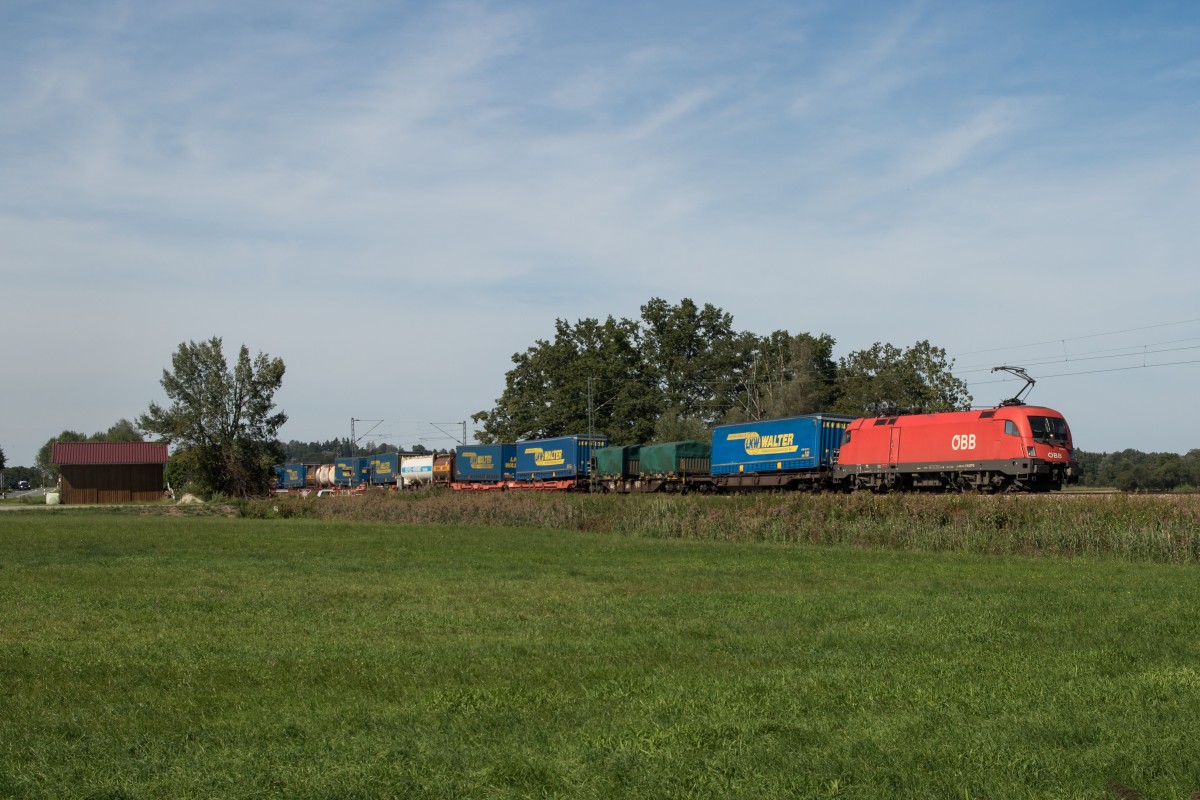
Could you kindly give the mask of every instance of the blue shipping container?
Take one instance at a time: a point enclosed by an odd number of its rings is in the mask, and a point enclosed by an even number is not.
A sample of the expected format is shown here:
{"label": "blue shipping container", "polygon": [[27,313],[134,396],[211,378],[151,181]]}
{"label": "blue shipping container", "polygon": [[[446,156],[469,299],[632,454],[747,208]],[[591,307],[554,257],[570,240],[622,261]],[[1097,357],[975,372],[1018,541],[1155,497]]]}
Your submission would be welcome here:
{"label": "blue shipping container", "polygon": [[376,454],[370,457],[370,482],[377,485],[388,484],[395,484],[399,473],[399,452]]}
{"label": "blue shipping container", "polygon": [[336,486],[357,486],[370,482],[371,457],[339,457],[335,463],[335,476],[334,481]]}
{"label": "blue shipping container", "polygon": [[458,446],[456,450],[455,469],[455,480],[460,482],[483,483],[496,483],[514,479],[516,470],[516,444],[501,444]]}
{"label": "blue shipping container", "polygon": [[608,437],[601,435],[572,435],[561,437],[520,442],[516,446],[516,481],[549,481],[582,478],[588,475],[592,450],[608,446]]}
{"label": "blue shipping container", "polygon": [[835,463],[844,430],[855,417],[833,414],[816,414],[803,416],[718,426],[712,430],[712,475],[742,473],[783,472],[824,469]]}
{"label": "blue shipping container", "polygon": [[285,464],[278,467],[278,487],[282,489],[289,489],[302,488],[305,486],[307,470],[305,464]]}

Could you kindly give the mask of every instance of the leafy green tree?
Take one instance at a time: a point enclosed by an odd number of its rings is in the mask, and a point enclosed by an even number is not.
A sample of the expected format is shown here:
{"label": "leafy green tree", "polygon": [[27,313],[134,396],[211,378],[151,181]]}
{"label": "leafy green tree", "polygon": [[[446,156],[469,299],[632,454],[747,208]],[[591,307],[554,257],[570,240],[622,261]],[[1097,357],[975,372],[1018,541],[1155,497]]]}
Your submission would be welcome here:
{"label": "leafy green tree", "polygon": [[615,444],[647,440],[657,413],[656,399],[640,350],[636,324],[610,317],[602,323],[595,319],[581,319],[573,326],[565,320],[556,320],[554,340],[538,340],[533,347],[513,356],[514,367],[506,374],[506,387],[493,410],[475,413],[471,418],[481,425],[479,440],[487,442],[540,438],[593,431],[609,435]]}
{"label": "leafy green tree", "polygon": [[641,307],[640,321],[583,319],[574,324],[556,319],[554,339],[537,341],[523,353],[514,354],[503,392],[492,409],[474,414],[481,441],[493,443],[590,431],[607,434],[615,445],[705,437],[715,424],[834,410],[859,415],[968,408],[971,400],[964,383],[953,376],[944,350],[923,341],[906,350],[882,342],[834,362],[832,336],[778,331],[764,337],[734,329],[732,316],[709,304],[701,306],[686,298],[675,305],[655,297]]}
{"label": "leafy green tree", "polygon": [[97,432],[89,436],[70,430],[65,430],[57,436],[51,438],[39,449],[35,463],[38,469],[56,479],[59,473],[58,467],[51,463],[53,445],[58,442],[139,442],[144,441],[143,435],[130,420],[122,418],[105,431]]}
{"label": "leafy green tree", "polygon": [[2,447],[0,447],[0,470],[4,469],[6,464],[6,457]]}
{"label": "leafy green tree", "polygon": [[837,365],[832,356],[835,339],[825,334],[816,336],[803,332],[794,336],[781,329],[757,341],[750,377],[747,383],[745,403],[726,415],[725,421],[733,422],[809,414],[831,408],[837,393]]}
{"label": "leafy green tree", "polygon": [[144,441],[143,435],[136,427],[133,422],[123,418],[114,423],[103,435],[103,438],[98,438],[102,434],[97,434],[92,437],[92,441],[120,442],[140,442]]}
{"label": "leafy green tree", "polygon": [[1184,456],[1174,453],[1147,453],[1132,449],[1109,453],[1092,453],[1076,450],[1074,456],[1081,469],[1081,485],[1116,488],[1126,491],[1169,491],[1179,489],[1200,487],[1200,450],[1192,450]]}
{"label": "leafy green tree", "polygon": [[59,466],[52,464],[52,455],[53,445],[58,442],[70,443],[92,441],[91,437],[73,430],[65,430],[57,436],[50,439],[39,448],[35,462],[37,468],[57,480],[59,473]]}
{"label": "leafy green tree", "polygon": [[1100,472],[1105,456],[1104,454],[1088,452],[1076,449],[1073,455],[1080,472],[1079,485],[1090,486],[1100,486]]}
{"label": "leafy green tree", "polygon": [[576,326],[575,334],[579,353],[578,369],[587,372],[583,391],[590,394],[587,407],[591,415],[582,429],[606,433],[614,444],[631,444],[647,441],[652,434],[654,422],[660,411],[660,399],[653,386],[642,351],[641,337],[636,323],[623,319],[618,321],[610,317],[602,324],[592,321]]}
{"label": "leafy green tree", "polygon": [[970,409],[971,397],[964,382],[953,376],[945,351],[923,339],[905,350],[886,343],[877,343],[868,349],[853,352],[839,361],[837,385],[838,396],[833,410],[860,416],[872,417],[906,412],[923,413]]}
{"label": "leafy green tree", "polygon": [[1200,490],[1200,449],[1193,449],[1183,456],[1181,460],[1186,478],[1186,486]]}
{"label": "leafy green tree", "polygon": [[710,304],[700,307],[687,297],[674,306],[659,298],[653,298],[641,307],[641,337],[648,378],[653,381],[661,394],[661,409],[682,421],[695,420],[705,427],[719,421],[740,404],[752,371],[757,337],[749,333],[739,333],[734,329],[731,315]]}
{"label": "leafy green tree", "polygon": [[321,442],[300,442],[296,440],[289,441],[284,447],[284,461],[291,463],[312,463],[321,464],[332,463],[340,456],[349,454],[348,440],[338,438]]}
{"label": "leafy green tree", "polygon": [[700,419],[694,416],[687,416],[679,406],[673,406],[666,409],[659,417],[656,423],[652,440],[645,440],[656,442],[701,441],[708,441],[710,435],[708,426]]}
{"label": "leafy green tree", "polygon": [[556,319],[554,339],[538,341],[524,353],[513,354],[514,367],[506,374],[506,388],[491,410],[479,412],[472,417],[480,426],[479,438],[484,442],[509,441],[591,431],[607,434],[614,444],[643,443],[696,435],[746,401],[746,386],[751,377],[758,336],[734,331],[732,317],[709,303],[701,307],[688,298],[675,305],[654,297],[641,308],[641,319],[581,319],[575,325]]}
{"label": "leafy green tree", "polygon": [[174,483],[194,485],[201,492],[243,497],[266,492],[269,488],[273,464],[282,460],[283,453],[275,435],[288,416],[275,410],[274,396],[281,384],[285,369],[283,361],[260,352],[252,362],[247,346],[242,345],[232,371],[228,368],[219,336],[206,341],[181,343],[172,357],[172,370],[163,370],[161,385],[172,403],[167,409],[152,402],[147,412],[137,418],[138,427],[171,443],[175,447],[168,473]]}

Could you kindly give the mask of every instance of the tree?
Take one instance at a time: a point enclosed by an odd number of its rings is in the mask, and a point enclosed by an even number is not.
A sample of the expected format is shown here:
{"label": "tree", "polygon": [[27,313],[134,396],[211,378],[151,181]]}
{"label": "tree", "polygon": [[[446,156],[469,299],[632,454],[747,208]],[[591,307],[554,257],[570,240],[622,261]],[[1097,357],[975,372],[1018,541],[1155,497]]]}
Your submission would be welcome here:
{"label": "tree", "polygon": [[2,447],[0,447],[0,470],[4,469],[6,462],[6,458]]}
{"label": "tree", "polygon": [[172,358],[172,370],[163,370],[161,384],[172,405],[166,409],[152,402],[147,412],[139,417],[136,424],[145,432],[165,439],[174,447],[169,470],[177,482],[192,482],[200,492],[244,497],[265,492],[269,489],[272,465],[283,459],[275,434],[287,419],[286,413],[274,411],[274,394],[280,387],[285,369],[283,361],[260,352],[252,362],[247,346],[242,345],[234,368],[230,372],[222,351],[222,338],[214,337],[206,341],[181,343]]}
{"label": "tree", "polygon": [[123,442],[144,442],[143,436],[132,421],[122,418],[115,423],[103,434],[95,434],[90,441]]}
{"label": "tree", "polygon": [[908,412],[923,413],[969,409],[971,400],[965,383],[952,375],[945,351],[923,340],[904,350],[889,344],[877,343],[867,350],[855,351],[839,361],[837,386],[839,395],[833,409],[850,414],[869,417]]}
{"label": "tree", "polygon": [[835,340],[824,333],[818,336],[802,333],[793,336],[784,329],[759,339],[754,350],[753,363],[747,384],[744,403],[727,415],[725,421],[734,422],[808,414],[826,410],[831,407],[837,392],[837,365],[832,356]]}
{"label": "tree", "polygon": [[[69,443],[90,441],[89,437],[84,434],[70,430],[65,430],[59,435],[48,440],[39,449],[35,461],[35,465],[39,470],[57,480],[59,473],[59,467],[52,463],[52,455],[53,445],[58,442],[64,442]],[[99,439],[95,441],[103,441]]]}
{"label": "tree", "polygon": [[602,323],[595,319],[580,319],[574,326],[562,319],[556,320],[554,340],[537,340],[534,346],[511,357],[515,366],[506,375],[506,388],[492,410],[475,413],[471,418],[482,425],[479,437],[482,442],[512,441],[589,432],[605,433],[617,444],[648,440],[659,406],[642,357],[637,326],[632,321],[609,318]]}
{"label": "tree", "polygon": [[965,383],[952,376],[945,351],[922,340],[907,350],[880,343],[835,362],[833,337],[781,330],[764,337],[734,329],[732,316],[709,304],[701,306],[686,298],[674,305],[654,297],[641,307],[640,321],[583,319],[574,324],[556,319],[554,339],[537,341],[523,353],[514,353],[503,393],[491,410],[474,413],[482,442],[512,441],[592,431],[608,435],[612,444],[636,444],[706,437],[713,424],[831,411],[870,416],[907,410],[928,412],[970,407]]}
{"label": "tree", "polygon": [[754,361],[754,351],[759,339],[752,334],[735,332],[731,315],[710,304],[699,307],[688,297],[673,306],[659,298],[653,298],[641,307],[642,317],[641,336],[648,375],[662,394],[661,409],[669,412],[686,428],[689,420],[697,420],[704,428],[721,420],[743,395]]}
{"label": "tree", "polygon": [[90,436],[71,430],[65,430],[60,434],[50,439],[40,448],[36,457],[35,464],[38,469],[56,479],[59,473],[57,465],[51,464],[53,445],[59,442],[143,442],[143,436],[133,422],[122,417],[105,431],[95,433]]}

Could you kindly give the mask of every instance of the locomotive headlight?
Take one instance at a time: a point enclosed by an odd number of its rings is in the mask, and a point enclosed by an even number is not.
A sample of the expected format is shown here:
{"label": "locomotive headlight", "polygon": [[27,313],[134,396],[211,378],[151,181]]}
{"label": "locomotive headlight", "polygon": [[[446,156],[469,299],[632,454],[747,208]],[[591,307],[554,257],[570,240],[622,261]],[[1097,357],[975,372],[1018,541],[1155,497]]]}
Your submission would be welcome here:
{"label": "locomotive headlight", "polygon": [[1027,449],[1027,453],[1029,458],[1036,458],[1037,454],[1036,447],[1030,445]]}

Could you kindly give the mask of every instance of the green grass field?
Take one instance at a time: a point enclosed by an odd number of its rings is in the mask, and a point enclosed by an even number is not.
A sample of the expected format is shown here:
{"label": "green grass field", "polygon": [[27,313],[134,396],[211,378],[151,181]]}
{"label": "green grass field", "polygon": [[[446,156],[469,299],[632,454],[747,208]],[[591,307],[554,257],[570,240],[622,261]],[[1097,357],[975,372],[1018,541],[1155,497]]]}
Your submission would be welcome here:
{"label": "green grass field", "polygon": [[0,797],[73,798],[568,798],[789,797],[1106,798],[1108,780],[1139,788],[1150,798],[1183,798],[1200,788],[1200,624],[1195,564],[866,550],[837,545],[689,541],[537,529],[388,524],[299,519],[260,520],[21,510],[0,514]]}

